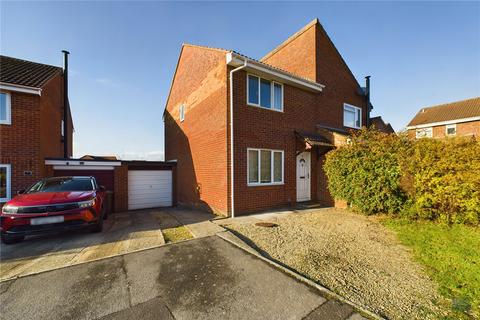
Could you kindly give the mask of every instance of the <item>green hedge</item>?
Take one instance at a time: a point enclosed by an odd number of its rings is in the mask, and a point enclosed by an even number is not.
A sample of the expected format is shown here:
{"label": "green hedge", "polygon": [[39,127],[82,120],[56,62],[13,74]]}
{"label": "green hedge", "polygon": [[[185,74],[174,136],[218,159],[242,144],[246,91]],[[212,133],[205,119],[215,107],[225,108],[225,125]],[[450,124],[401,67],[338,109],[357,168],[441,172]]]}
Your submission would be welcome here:
{"label": "green hedge", "polygon": [[334,198],[346,200],[355,210],[367,214],[387,213],[404,216],[414,219],[442,220],[448,223],[463,223],[477,225],[480,220],[480,142],[472,138],[451,138],[442,140],[434,139],[409,140],[405,135],[387,135],[374,130],[363,129],[353,136],[350,143],[327,154],[324,167],[329,183],[329,190]]}

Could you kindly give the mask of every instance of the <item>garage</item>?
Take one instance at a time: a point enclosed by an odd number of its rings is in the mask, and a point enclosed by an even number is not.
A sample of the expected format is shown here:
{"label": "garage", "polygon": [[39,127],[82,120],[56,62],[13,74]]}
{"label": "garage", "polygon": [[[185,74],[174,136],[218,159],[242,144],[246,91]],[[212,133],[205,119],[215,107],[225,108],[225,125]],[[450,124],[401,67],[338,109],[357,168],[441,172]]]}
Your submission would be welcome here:
{"label": "garage", "polygon": [[124,161],[119,160],[101,159],[98,157],[89,156],[90,160],[83,157],[79,159],[45,158],[47,176],[92,176],[96,178],[99,185],[105,186],[106,189],[111,192],[113,199],[113,212],[120,212],[141,209],[161,207],[169,207],[175,205],[175,182],[176,162],[132,160]]}
{"label": "garage", "polygon": [[172,170],[128,170],[128,209],[131,210],[148,208],[172,206],[173,201],[172,182]]}

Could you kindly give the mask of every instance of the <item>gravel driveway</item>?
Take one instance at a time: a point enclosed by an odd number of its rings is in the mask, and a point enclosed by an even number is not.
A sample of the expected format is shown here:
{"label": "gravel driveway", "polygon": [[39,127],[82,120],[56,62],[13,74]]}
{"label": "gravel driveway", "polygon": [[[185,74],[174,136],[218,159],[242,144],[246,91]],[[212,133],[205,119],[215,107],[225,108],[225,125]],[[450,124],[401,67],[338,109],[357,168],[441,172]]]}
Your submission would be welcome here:
{"label": "gravel driveway", "polygon": [[440,312],[432,301],[439,299],[435,286],[422,270],[420,266],[412,261],[410,253],[396,240],[395,235],[374,220],[339,209],[320,209],[313,212],[291,215],[268,215],[268,221],[275,222],[278,226],[269,228],[256,226],[251,219],[244,223],[233,223],[227,227],[240,234],[245,240],[250,241],[265,254],[281,263],[294,269],[353,302],[355,302],[376,313],[390,319],[416,319],[437,318]]}

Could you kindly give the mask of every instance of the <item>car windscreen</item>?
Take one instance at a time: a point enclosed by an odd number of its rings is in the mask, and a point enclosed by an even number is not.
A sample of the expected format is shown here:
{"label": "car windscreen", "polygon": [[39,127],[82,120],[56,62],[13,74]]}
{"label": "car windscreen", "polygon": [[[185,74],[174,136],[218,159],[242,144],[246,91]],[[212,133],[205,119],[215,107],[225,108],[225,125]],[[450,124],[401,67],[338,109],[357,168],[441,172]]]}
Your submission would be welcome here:
{"label": "car windscreen", "polygon": [[33,185],[26,193],[45,192],[54,192],[77,191],[89,191],[94,190],[93,185],[91,179],[85,179],[63,178],[56,179],[48,179],[40,181]]}

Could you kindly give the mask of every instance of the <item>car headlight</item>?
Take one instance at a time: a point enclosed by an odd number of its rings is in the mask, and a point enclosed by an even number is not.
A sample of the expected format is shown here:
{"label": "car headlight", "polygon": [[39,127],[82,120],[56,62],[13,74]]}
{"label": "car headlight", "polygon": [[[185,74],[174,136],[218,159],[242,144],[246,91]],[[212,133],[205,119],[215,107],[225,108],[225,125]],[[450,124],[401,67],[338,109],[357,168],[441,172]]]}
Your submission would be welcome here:
{"label": "car headlight", "polygon": [[10,205],[6,205],[2,207],[2,213],[7,214],[16,214],[18,211],[19,207]]}
{"label": "car headlight", "polygon": [[95,202],[95,199],[90,200],[86,201],[78,202],[78,207],[81,208],[88,208],[94,206]]}

